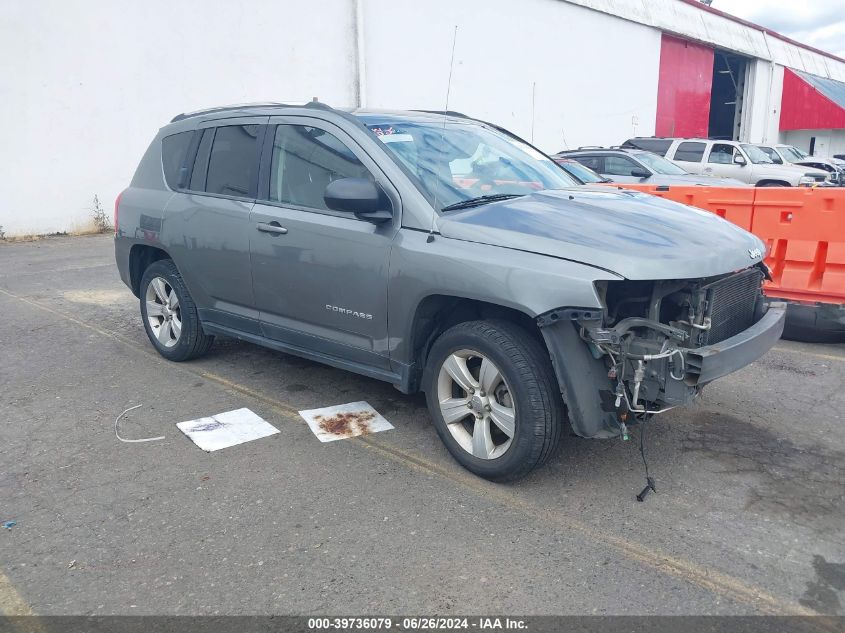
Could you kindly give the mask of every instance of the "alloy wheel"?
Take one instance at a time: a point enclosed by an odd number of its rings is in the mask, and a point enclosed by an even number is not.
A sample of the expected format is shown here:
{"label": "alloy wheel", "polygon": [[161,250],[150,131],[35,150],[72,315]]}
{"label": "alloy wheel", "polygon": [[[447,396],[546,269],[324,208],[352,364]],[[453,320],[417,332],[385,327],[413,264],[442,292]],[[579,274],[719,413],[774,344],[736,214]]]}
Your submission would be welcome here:
{"label": "alloy wheel", "polygon": [[153,334],[161,345],[166,348],[171,348],[177,344],[181,335],[182,325],[181,311],[177,294],[171,285],[163,277],[154,277],[147,286],[145,295],[147,320]]}
{"label": "alloy wheel", "polygon": [[489,460],[501,457],[510,447],[515,434],[516,424],[515,406],[510,390],[499,369],[492,361],[477,351],[462,349],[449,355],[442,364],[438,377],[437,392],[441,415],[452,436],[464,450],[479,459]]}

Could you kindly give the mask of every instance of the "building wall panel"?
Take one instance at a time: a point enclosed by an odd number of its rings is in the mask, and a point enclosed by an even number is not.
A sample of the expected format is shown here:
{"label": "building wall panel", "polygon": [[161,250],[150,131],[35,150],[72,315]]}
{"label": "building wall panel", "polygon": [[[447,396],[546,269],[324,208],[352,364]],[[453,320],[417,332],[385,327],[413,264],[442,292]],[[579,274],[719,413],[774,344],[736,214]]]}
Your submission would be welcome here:
{"label": "building wall panel", "polygon": [[784,73],[783,92],[780,121],[780,129],[784,131],[803,129],[845,128],[845,109],[823,95],[791,70],[785,68]]}
{"label": "building wall panel", "polygon": [[707,136],[710,107],[714,53],[713,49],[685,40],[664,34],[662,39],[659,69],[658,99],[656,116],[655,133],[659,136]]}
{"label": "building wall panel", "polygon": [[159,128],[178,113],[216,105],[260,101],[307,101],[316,96],[331,104],[353,105],[355,89],[354,40],[352,3],[348,0],[313,0],[307,3],[260,0],[244,3],[155,0],[139,2],[90,2],[83,0],[34,0],[3,4],[0,35],[6,55],[0,65],[0,118],[5,122],[0,159],[0,224],[8,235],[83,230],[93,226],[93,199],[96,194],[108,215],[117,194],[128,185],[140,158]]}

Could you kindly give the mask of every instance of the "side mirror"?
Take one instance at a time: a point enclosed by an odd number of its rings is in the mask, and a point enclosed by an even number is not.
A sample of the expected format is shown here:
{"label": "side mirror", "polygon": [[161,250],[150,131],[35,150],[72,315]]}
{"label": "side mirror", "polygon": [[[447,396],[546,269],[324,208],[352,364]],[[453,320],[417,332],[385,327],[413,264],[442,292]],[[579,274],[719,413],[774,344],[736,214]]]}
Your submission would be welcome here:
{"label": "side mirror", "polygon": [[653,175],[649,170],[641,167],[636,167],[631,170],[630,175],[637,178],[647,178]]}
{"label": "side mirror", "polygon": [[327,207],[332,210],[354,214],[357,218],[377,224],[389,221],[393,215],[392,204],[380,187],[370,180],[359,178],[342,178],[329,183],[324,192],[324,200]]}
{"label": "side mirror", "polygon": [[741,166],[745,166],[747,163],[746,159],[740,154],[736,154],[733,159],[733,163]]}

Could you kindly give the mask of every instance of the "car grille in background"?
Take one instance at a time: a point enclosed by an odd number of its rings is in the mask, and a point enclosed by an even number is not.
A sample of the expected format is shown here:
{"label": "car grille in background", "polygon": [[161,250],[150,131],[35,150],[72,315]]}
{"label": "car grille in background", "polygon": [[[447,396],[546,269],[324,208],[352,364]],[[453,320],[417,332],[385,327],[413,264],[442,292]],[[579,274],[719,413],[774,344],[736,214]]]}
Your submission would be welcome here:
{"label": "car grille in background", "polygon": [[763,273],[755,267],[717,281],[708,287],[709,295],[711,325],[705,344],[712,344],[720,342],[745,330],[754,323],[755,308],[763,277]]}

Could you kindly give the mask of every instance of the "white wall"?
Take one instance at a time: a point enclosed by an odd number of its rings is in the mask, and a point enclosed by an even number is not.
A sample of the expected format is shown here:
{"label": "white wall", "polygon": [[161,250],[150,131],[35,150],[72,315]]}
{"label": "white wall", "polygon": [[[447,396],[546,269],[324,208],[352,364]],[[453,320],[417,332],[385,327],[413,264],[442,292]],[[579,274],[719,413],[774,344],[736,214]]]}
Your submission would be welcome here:
{"label": "white wall", "polygon": [[814,155],[822,157],[828,157],[838,154],[845,154],[845,130],[828,130],[794,130],[783,133],[783,142],[798,147],[806,152],[809,152],[810,142],[811,136],[816,138],[814,150]]}
{"label": "white wall", "polygon": [[80,0],[6,0],[0,18],[0,136],[3,140],[0,149],[0,225],[8,235],[85,229],[90,223],[92,199],[96,193],[111,216],[114,198],[129,182],[140,158],[157,130],[178,113],[209,106],[252,101],[309,101],[314,95],[329,103],[352,104],[355,92],[352,19],[354,5],[348,0],[218,2],[195,0],[84,1]]}
{"label": "white wall", "polygon": [[365,3],[367,107],[444,109],[454,28],[458,26],[449,108],[477,118],[496,122],[531,141],[532,94],[535,90],[533,142],[548,153],[587,144],[619,144],[634,134],[654,134],[661,33],[657,30],[557,0],[480,0],[412,2],[408,0],[374,0]]}

